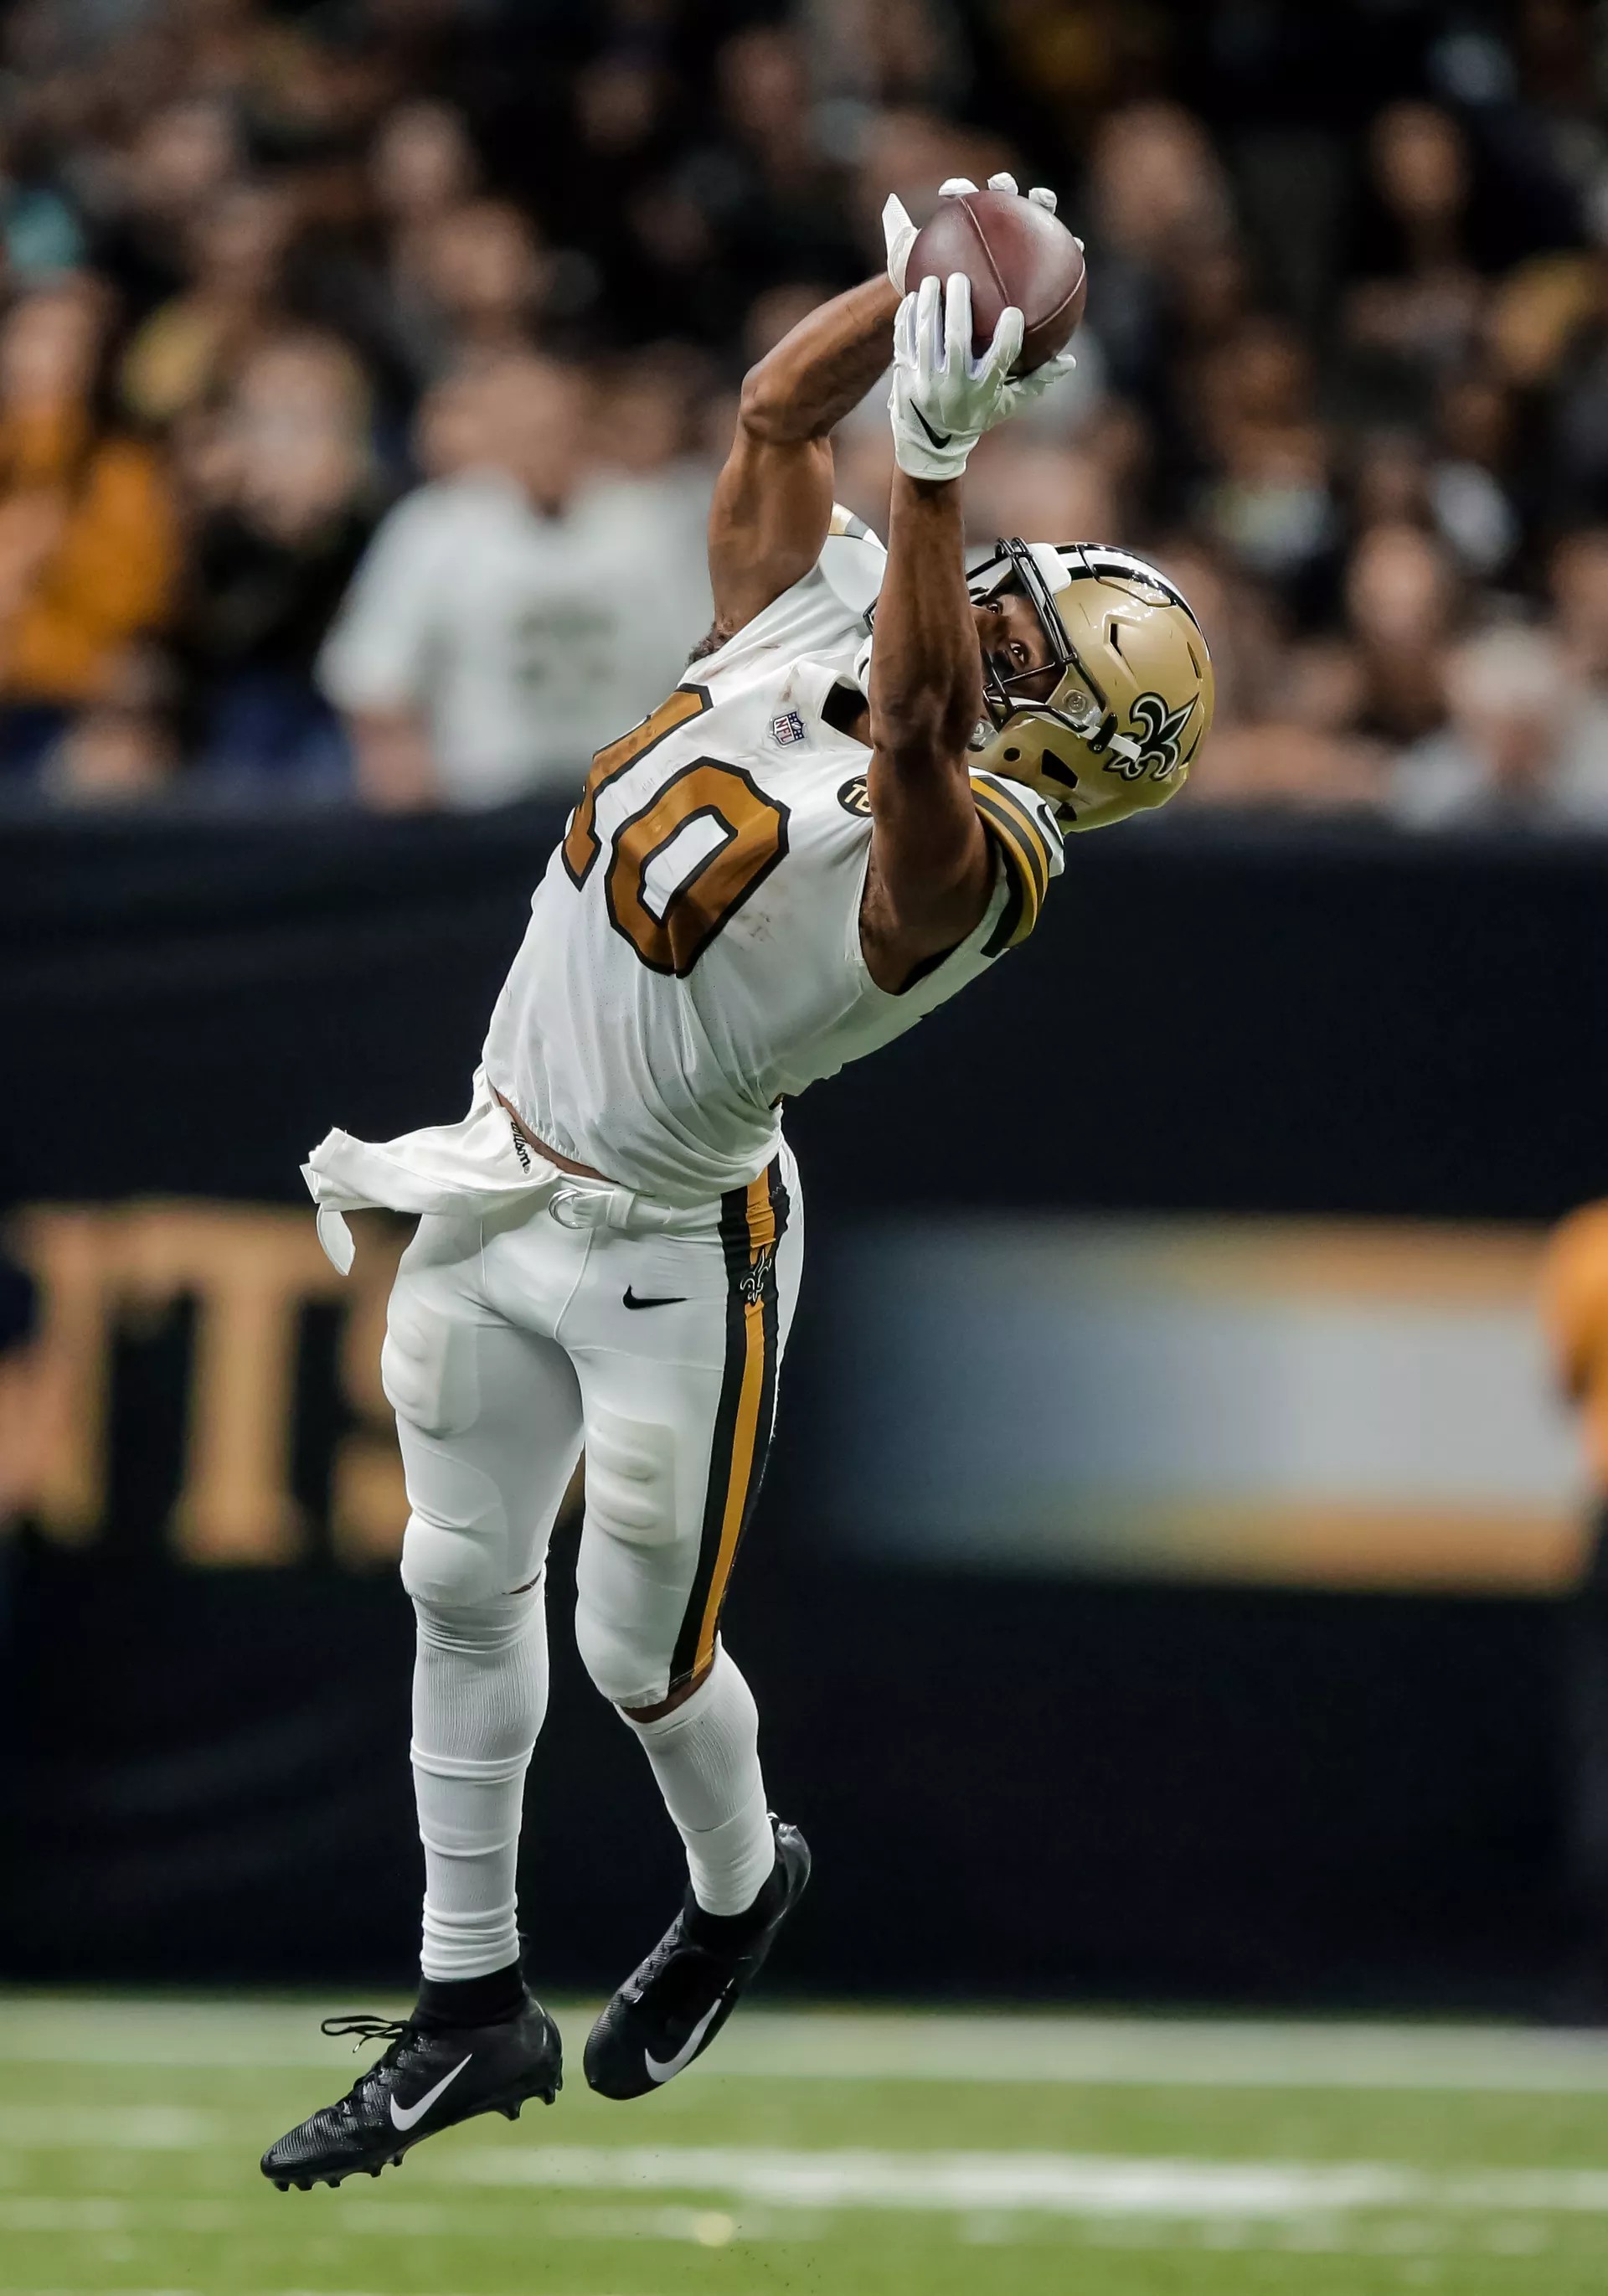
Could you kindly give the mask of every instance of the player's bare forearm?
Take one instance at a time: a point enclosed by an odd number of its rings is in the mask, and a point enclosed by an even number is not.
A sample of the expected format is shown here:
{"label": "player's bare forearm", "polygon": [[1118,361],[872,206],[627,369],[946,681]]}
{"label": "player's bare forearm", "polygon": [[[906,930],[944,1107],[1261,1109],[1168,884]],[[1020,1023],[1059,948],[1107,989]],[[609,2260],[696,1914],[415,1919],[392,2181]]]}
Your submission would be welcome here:
{"label": "player's bare forearm", "polygon": [[871,669],[871,762],[867,785],[873,817],[873,852],[862,936],[874,978],[897,972],[900,985],[914,965],[964,939],[981,918],[992,880],[988,848],[972,799],[966,764],[967,744],[983,709],[980,647],[964,570],[964,532],[959,482],[920,480],[898,472],[893,484],[888,565],[878,603]]}
{"label": "player's bare forearm", "polygon": [[741,427],[756,441],[775,446],[825,439],[871,388],[888,364],[890,354],[890,328],[900,298],[885,276],[879,276],[835,297],[809,313],[751,371],[743,384]]}
{"label": "player's bare forearm", "polygon": [[870,690],[873,740],[877,756],[873,770],[874,800],[879,766],[890,760],[899,769],[965,779],[958,763],[983,708],[980,658],[973,611],[964,577],[963,514],[960,481],[917,480],[896,471],[891,495],[888,562],[877,605]]}
{"label": "player's bare forearm", "polygon": [[897,292],[884,278],[851,289],[810,313],[750,372],[744,384],[733,448],[715,488],[709,529],[710,564],[718,633],[723,637],[740,628],[812,568],[826,538],[833,504],[832,429],[859,402],[888,364]]}

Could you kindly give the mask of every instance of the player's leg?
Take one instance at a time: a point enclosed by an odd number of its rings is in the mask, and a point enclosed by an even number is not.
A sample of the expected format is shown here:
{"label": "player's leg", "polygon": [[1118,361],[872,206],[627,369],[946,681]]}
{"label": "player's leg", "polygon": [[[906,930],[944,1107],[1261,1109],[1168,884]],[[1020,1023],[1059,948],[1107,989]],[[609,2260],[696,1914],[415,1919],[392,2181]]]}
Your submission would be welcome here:
{"label": "player's leg", "polygon": [[[777,1380],[801,1269],[803,1235],[792,1160],[724,1206],[721,1236],[611,1242],[595,1259],[563,1332],[581,1374],[587,1431],[587,1505],[578,1568],[578,1644],[595,1685],[617,1706],[642,1744],[687,1855],[690,1886],[682,1913],[655,1952],[609,2005],[587,2044],[587,2070],[593,2086],[618,2097],[649,2093],[707,2047],[759,1966],[808,1874],[808,1850],[793,1828],[775,1826],[767,1811],[753,1695],[719,1638],[720,1616],[735,1556],[760,1484],[774,1422]],[[626,1308],[626,1294],[663,1303],[649,1310]]]}
{"label": "player's leg", "polygon": [[484,1299],[480,1223],[429,1220],[404,1257],[390,1302],[381,1373],[397,1418],[410,1506],[400,1571],[417,1620],[412,1755],[425,1867],[421,2006],[436,2016],[507,2004],[519,1989],[514,1878],[525,1772],[547,1707],[545,1564],[550,1529],[580,1451],[580,1396],[572,1365],[554,1341],[510,1322]]}
{"label": "player's leg", "polygon": [[391,2044],[342,2103],[315,2114],[268,2151],[262,2168],[279,2183],[331,2180],[396,2157],[425,2135],[494,2107],[514,2115],[527,2095],[551,2097],[560,2081],[558,2033],[522,1982],[515,1916],[515,1867],[525,1775],[548,1694],[543,1574],[550,1528],[579,1452],[581,1401],[573,1366],[554,1341],[508,1322],[483,1297],[480,1223],[426,1218],[403,1259],[390,1302],[381,1377],[397,1414],[410,1508],[401,1572],[417,1617],[412,1755],[426,1877],[420,1997],[413,2016],[396,2028],[356,2019],[349,2029]]}

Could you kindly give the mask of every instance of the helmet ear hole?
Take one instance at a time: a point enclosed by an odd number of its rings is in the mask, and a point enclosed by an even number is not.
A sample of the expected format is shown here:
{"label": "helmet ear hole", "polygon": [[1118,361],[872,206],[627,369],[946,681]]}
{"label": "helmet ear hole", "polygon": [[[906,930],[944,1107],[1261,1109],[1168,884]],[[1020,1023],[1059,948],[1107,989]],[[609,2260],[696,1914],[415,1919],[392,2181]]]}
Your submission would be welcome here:
{"label": "helmet ear hole", "polygon": [[1019,748],[1012,747],[1005,750],[1003,755],[1005,761],[1008,763],[1018,763],[1021,755]]}
{"label": "helmet ear hole", "polygon": [[1046,748],[1041,753],[1040,767],[1043,773],[1059,785],[1070,791],[1078,788],[1079,777],[1076,772],[1054,753]]}

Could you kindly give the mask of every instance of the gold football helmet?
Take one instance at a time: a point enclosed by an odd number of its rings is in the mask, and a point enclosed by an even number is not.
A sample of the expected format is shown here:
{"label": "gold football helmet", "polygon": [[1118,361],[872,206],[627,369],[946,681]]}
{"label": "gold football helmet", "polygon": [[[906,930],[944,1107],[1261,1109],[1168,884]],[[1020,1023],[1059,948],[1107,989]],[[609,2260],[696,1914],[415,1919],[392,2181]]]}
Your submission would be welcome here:
{"label": "gold football helmet", "polygon": [[1034,606],[1051,648],[1056,679],[1047,698],[1034,698],[1046,674],[1042,668],[1005,676],[984,658],[985,707],[970,750],[976,765],[1023,783],[1049,800],[1065,828],[1097,828],[1163,804],[1181,787],[1213,719],[1214,680],[1209,649],[1194,614],[1179,592],[1158,570],[1125,551],[1103,545],[1031,544],[1002,537],[992,559],[968,578],[969,593],[979,604],[1009,586],[1021,590]]}

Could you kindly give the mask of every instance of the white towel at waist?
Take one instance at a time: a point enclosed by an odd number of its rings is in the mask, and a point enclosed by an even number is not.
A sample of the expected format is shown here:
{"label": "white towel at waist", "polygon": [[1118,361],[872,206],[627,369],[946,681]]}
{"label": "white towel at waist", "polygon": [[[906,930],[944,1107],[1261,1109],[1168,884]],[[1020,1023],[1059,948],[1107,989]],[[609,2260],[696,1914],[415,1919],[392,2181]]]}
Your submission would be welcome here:
{"label": "white towel at waist", "polygon": [[365,1143],[339,1129],[330,1131],[299,1168],[316,1206],[317,1234],[326,1255],[342,1275],[352,1268],[356,1247],[344,1212],[377,1207],[415,1215],[484,1216],[522,1205],[533,1213],[547,1206],[562,1225],[574,1228],[607,1227],[630,1234],[718,1232],[719,1202],[688,1208],[665,1205],[611,1182],[564,1172],[535,1149],[518,1130],[480,1069],[476,1070],[471,1107],[457,1123],[423,1128],[382,1144]]}
{"label": "white towel at waist", "polygon": [[384,1143],[367,1143],[335,1128],[312,1151],[300,1171],[317,1208],[317,1231],[325,1253],[341,1274],[349,1273],[356,1252],[345,1211],[381,1207],[403,1213],[487,1214],[529,1198],[533,1210],[567,1177],[521,1137],[480,1070],[475,1072],[471,1109],[458,1122],[421,1128]]}

